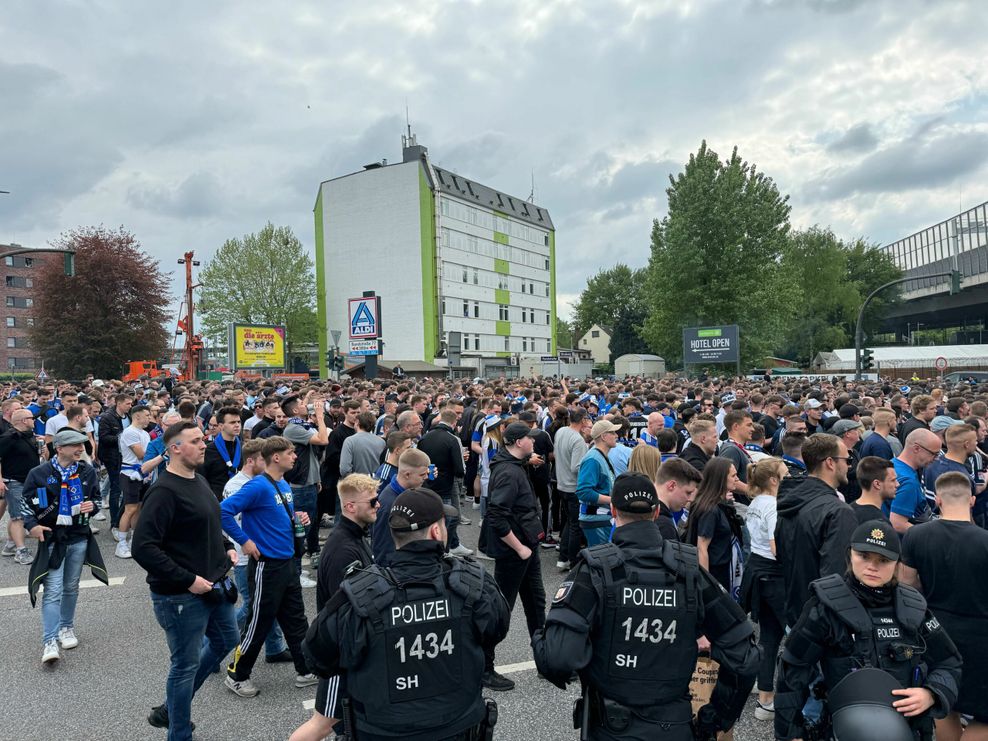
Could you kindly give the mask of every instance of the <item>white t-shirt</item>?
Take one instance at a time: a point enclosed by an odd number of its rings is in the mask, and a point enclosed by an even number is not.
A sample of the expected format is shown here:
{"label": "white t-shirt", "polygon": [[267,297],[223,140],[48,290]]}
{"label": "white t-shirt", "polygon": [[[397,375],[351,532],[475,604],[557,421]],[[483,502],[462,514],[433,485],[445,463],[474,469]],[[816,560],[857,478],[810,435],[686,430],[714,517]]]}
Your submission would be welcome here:
{"label": "white t-shirt", "polygon": [[[245,433],[251,431],[255,425],[260,422],[262,418],[260,418],[255,415],[246,420],[243,424],[243,430]],[[249,436],[244,436],[249,440]]]}
{"label": "white t-shirt", "polygon": [[139,481],[144,478],[140,471],[127,467],[135,465],[139,467],[142,463],[142,458],[138,458],[132,450],[130,445],[139,445],[145,453],[150,441],[150,436],[148,432],[138,429],[131,424],[122,432],[119,439],[119,447],[122,458],[122,474],[131,479]]}
{"label": "white t-shirt", "polygon": [[[68,426],[68,422],[67,418],[62,412],[46,420],[45,431],[45,435],[49,435],[54,436],[60,430]],[[91,419],[86,422],[83,432],[92,433],[96,430]]]}
{"label": "white t-shirt", "polygon": [[774,540],[777,518],[776,497],[766,494],[760,494],[753,499],[747,509],[745,524],[749,532],[751,552],[768,559],[775,560],[769,541]]}
{"label": "white t-shirt", "polygon": [[[248,476],[241,470],[233,477],[228,480],[224,486],[223,491],[223,499],[227,498],[231,496],[241,489],[252,477]],[[244,554],[240,545],[234,540],[228,537],[233,544],[238,557],[237,566],[246,566],[250,558]],[[241,521],[241,515],[236,515],[235,519],[239,524]]]}

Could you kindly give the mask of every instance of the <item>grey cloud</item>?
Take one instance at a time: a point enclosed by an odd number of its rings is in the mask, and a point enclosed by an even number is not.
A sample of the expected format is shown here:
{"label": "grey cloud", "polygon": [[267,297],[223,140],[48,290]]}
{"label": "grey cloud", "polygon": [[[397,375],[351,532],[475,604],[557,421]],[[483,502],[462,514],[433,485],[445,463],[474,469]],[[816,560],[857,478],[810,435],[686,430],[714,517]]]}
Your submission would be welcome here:
{"label": "grey cloud", "polygon": [[221,210],[223,201],[220,194],[227,190],[215,176],[207,172],[194,172],[174,188],[163,184],[142,184],[131,186],[127,194],[127,200],[134,207],[163,215],[181,218],[198,218],[214,216]]}
{"label": "grey cloud", "polygon": [[870,124],[864,122],[855,125],[846,130],[840,137],[830,143],[826,148],[828,152],[839,154],[846,153],[863,153],[873,151],[878,144],[878,140],[873,132]]}
{"label": "grey cloud", "polygon": [[905,139],[867,156],[854,166],[837,169],[808,182],[804,190],[811,197],[836,200],[859,193],[898,192],[936,187],[954,182],[959,177],[979,170],[988,159],[988,132],[958,132],[942,127]]}

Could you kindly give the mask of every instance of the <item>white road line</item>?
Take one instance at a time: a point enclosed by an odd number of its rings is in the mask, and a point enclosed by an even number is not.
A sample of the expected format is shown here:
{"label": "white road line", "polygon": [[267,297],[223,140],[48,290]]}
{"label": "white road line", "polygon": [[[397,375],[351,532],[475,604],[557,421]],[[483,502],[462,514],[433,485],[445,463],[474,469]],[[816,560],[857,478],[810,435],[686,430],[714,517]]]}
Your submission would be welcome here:
{"label": "white road line", "polygon": [[[527,661],[495,667],[496,671],[503,675],[531,670],[536,668],[535,661]],[[311,711],[315,709],[315,698],[302,702],[304,710]]]}
{"label": "white road line", "polygon": [[[0,597],[13,596],[22,596],[27,595],[27,586],[0,588]],[[98,580],[94,579],[88,579],[86,580],[80,580],[79,584],[80,588],[91,588],[104,586],[104,584]],[[117,586],[124,583],[126,577],[111,577],[109,580],[109,586]],[[43,586],[39,589],[43,592]]]}

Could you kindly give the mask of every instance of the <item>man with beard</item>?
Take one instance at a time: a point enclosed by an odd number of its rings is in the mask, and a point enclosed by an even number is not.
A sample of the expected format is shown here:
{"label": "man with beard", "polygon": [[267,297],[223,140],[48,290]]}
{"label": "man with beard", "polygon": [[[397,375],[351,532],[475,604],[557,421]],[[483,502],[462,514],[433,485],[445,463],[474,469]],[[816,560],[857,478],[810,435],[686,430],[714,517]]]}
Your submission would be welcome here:
{"label": "man with beard", "polygon": [[5,494],[9,514],[8,533],[9,538],[0,553],[4,556],[13,556],[16,563],[23,565],[33,564],[34,557],[25,545],[24,517],[27,511],[23,490],[23,485],[29,471],[40,464],[40,460],[34,427],[34,417],[30,409],[18,409],[11,414],[12,428],[0,436],[0,467],[2,471],[0,482],[0,492]]}

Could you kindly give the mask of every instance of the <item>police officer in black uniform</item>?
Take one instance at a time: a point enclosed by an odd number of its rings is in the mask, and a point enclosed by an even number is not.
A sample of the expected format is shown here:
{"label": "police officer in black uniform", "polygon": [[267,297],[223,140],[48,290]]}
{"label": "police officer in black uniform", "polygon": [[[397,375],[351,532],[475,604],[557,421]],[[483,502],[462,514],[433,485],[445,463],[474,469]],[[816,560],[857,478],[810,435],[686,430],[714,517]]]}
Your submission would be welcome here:
{"label": "police officer in black uniform", "polygon": [[[932,738],[932,717],[945,717],[956,699],[961,672],[961,658],[952,641],[928,609],[924,597],[913,588],[897,583],[894,576],[900,553],[899,537],[887,521],[875,520],[859,525],[851,535],[850,568],[846,576],[830,575],[810,583],[811,596],[785,642],[779,661],[775,701],[775,734],[778,739],[829,737],[829,716],[834,710],[826,707],[819,723],[805,724],[801,711],[809,696],[819,663],[825,687],[834,690],[845,677],[860,668],[881,669],[891,675],[899,688],[887,694],[887,703],[910,721],[913,737]],[[874,726],[861,730],[857,738],[892,739]]]}
{"label": "police officer in black uniform", "polygon": [[346,671],[348,699],[344,701],[346,738],[361,741],[475,741],[491,737],[497,707],[482,697],[481,677],[484,669],[484,649],[501,641],[508,632],[510,612],[492,577],[477,563],[445,555],[446,536],[445,517],[454,514],[433,491],[416,487],[400,494],[392,506],[388,520],[397,550],[386,570],[374,566],[353,570],[310,627],[302,648],[313,671],[326,677]]}
{"label": "police officer in black uniform", "polygon": [[[712,576],[698,565],[695,548],[663,539],[655,523],[659,503],[654,484],[643,474],[627,473],[616,478],[611,495],[611,510],[618,523],[611,542],[581,551],[579,561],[555,594],[544,628],[532,640],[536,665],[545,678],[562,688],[576,671],[585,692],[574,713],[574,727],[581,728],[581,740],[684,741],[713,738],[717,731],[730,729],[739,716],[755,680],[761,656],[748,619]],[[711,642],[713,657],[722,665],[710,703],[702,708],[693,729],[689,686],[698,655],[697,638],[705,634]]]}

